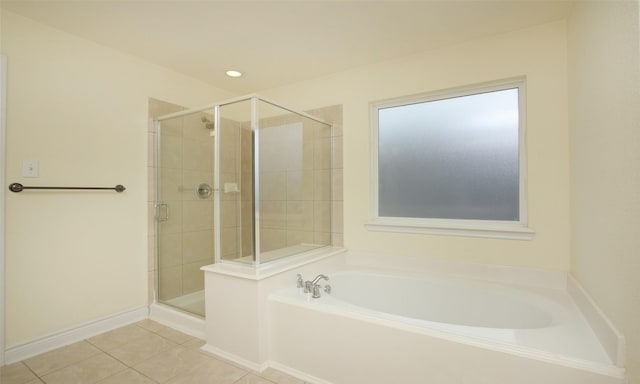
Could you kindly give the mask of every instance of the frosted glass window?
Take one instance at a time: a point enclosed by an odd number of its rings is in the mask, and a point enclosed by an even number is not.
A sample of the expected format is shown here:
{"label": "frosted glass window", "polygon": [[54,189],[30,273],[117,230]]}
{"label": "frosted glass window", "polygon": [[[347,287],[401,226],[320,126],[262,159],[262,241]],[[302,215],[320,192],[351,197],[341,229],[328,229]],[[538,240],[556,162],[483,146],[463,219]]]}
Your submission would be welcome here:
{"label": "frosted glass window", "polygon": [[520,88],[514,85],[510,88],[494,90],[477,90],[471,93],[377,108],[378,168],[378,217],[385,217],[509,221],[520,221],[520,111]]}

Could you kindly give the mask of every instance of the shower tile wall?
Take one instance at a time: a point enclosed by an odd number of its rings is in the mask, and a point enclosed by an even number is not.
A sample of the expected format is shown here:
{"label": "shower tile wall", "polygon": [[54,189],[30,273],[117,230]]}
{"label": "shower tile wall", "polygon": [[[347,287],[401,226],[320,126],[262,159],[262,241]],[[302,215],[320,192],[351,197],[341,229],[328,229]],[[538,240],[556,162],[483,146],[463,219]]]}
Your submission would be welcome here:
{"label": "shower tile wall", "polygon": [[[324,141],[323,145],[331,144],[331,168],[328,175],[331,183],[330,199],[331,203],[331,245],[340,247],[344,246],[343,225],[343,133],[342,116],[343,114],[342,105],[336,105],[305,111],[333,125],[329,140]],[[323,179],[316,178],[315,185]]]}

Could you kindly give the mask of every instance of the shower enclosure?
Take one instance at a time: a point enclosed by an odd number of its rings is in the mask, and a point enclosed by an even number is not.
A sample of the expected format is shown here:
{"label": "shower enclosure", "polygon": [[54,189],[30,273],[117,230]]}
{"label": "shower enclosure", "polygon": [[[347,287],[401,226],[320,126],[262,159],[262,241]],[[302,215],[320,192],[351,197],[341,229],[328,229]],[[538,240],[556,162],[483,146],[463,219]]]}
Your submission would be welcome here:
{"label": "shower enclosure", "polygon": [[331,125],[305,113],[295,112],[253,94],[204,107],[163,116],[157,119],[156,231],[157,245],[157,302],[204,317],[204,283],[202,266],[214,263],[230,263],[255,268],[288,257],[331,245],[331,160],[332,156]]}

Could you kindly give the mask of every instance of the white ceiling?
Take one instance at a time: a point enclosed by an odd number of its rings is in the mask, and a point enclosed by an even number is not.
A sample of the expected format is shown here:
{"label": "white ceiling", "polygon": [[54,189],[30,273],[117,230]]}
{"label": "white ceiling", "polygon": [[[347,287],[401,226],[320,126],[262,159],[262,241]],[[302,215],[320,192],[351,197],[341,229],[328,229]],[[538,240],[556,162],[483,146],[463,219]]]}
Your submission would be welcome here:
{"label": "white ceiling", "polygon": [[[51,26],[172,69],[237,94],[250,93],[328,74],[350,68],[425,51],[436,47],[565,18],[571,3],[567,1],[481,1],[304,1],[180,1],[118,1],[114,0],[90,1],[2,0],[2,8]],[[237,79],[228,78],[224,72],[229,69],[241,70],[245,75]]]}

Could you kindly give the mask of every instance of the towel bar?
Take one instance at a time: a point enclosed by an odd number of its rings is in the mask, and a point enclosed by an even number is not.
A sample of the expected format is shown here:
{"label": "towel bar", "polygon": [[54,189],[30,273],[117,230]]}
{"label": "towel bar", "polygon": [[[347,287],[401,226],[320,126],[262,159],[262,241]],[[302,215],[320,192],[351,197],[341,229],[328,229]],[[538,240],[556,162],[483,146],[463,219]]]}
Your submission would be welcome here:
{"label": "towel bar", "polygon": [[26,189],[54,190],[114,190],[119,193],[124,191],[127,189],[122,185],[117,185],[114,187],[66,187],[44,186],[25,186],[19,183],[13,183],[9,185],[9,190],[13,192],[20,192]]}

